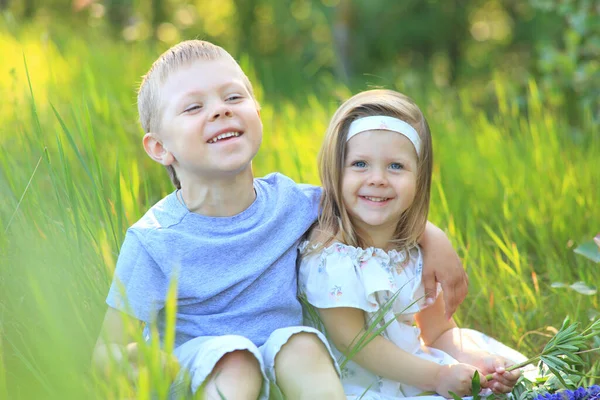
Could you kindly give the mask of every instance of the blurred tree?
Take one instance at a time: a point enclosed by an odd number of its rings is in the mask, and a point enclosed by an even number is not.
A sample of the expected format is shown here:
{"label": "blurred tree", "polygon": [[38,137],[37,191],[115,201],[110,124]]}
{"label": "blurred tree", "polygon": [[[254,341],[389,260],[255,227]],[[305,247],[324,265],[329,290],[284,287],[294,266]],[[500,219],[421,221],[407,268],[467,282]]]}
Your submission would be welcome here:
{"label": "blurred tree", "polygon": [[241,52],[249,54],[256,54],[256,48],[255,43],[256,39],[253,34],[255,21],[256,21],[255,14],[255,10],[260,0],[235,0],[236,13],[238,26],[237,33],[237,45]]}
{"label": "blurred tree", "polygon": [[351,63],[351,45],[350,47],[351,28],[353,17],[353,9],[351,0],[341,0],[336,7],[333,28],[333,35],[336,57],[336,63],[335,67],[336,71],[336,76],[342,81],[347,83],[352,72]]}
{"label": "blurred tree", "polygon": [[449,63],[448,79],[450,84],[454,84],[458,77],[460,64],[463,59],[463,54],[462,50],[466,40],[469,36],[469,28],[468,13],[463,0],[447,0],[441,4],[442,12],[446,16],[447,20],[446,26],[449,27],[445,42],[442,47],[445,47],[445,51],[448,55]]}
{"label": "blurred tree", "polygon": [[157,27],[162,23],[167,21],[169,17],[166,8],[164,0],[151,0],[152,14],[151,21],[153,29],[155,33],[154,37],[156,37]]}
{"label": "blurred tree", "polygon": [[28,20],[32,19],[34,16],[36,7],[35,0],[24,0],[23,17]]}
{"label": "blurred tree", "polygon": [[126,25],[132,14],[133,8],[133,0],[105,0],[106,11],[106,15],[112,29],[116,37],[120,37],[123,29]]}
{"label": "blurred tree", "polygon": [[82,10],[88,7],[93,4],[96,0],[73,0],[72,3],[72,9],[77,12]]}
{"label": "blurred tree", "polygon": [[594,119],[600,123],[600,7],[597,1],[587,0],[562,0],[558,1],[544,0],[530,0],[531,4],[539,11],[558,15],[562,21],[561,41],[542,40],[538,44],[538,55],[537,66],[544,84],[558,89],[566,95],[565,108],[569,115],[569,121],[576,126],[585,117],[583,109],[589,111]]}
{"label": "blurred tree", "polygon": [[454,83],[460,73],[461,63],[465,62],[463,55],[465,46],[471,39],[469,29],[469,14],[485,0],[473,0],[466,2],[462,0],[428,1],[409,0],[400,2],[389,2],[382,0],[361,0],[352,2],[355,6],[356,21],[351,40],[354,50],[353,62],[357,72],[374,73],[381,66],[403,60],[415,69],[426,70],[431,69],[431,60],[437,54],[442,54],[448,60],[448,83]]}
{"label": "blurred tree", "polygon": [[11,0],[0,0],[0,10],[4,10],[8,8],[10,1]]}

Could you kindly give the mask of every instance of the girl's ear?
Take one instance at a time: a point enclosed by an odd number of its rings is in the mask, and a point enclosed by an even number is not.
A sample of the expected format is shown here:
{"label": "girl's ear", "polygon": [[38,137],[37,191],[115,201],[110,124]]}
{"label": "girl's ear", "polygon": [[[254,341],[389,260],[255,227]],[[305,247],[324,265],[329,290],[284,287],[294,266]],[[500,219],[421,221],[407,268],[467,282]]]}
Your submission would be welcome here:
{"label": "girl's ear", "polygon": [[151,133],[146,133],[143,138],[143,146],[147,154],[155,161],[165,166],[171,165],[174,161],[174,156],[167,149],[161,141],[157,138],[155,134]]}

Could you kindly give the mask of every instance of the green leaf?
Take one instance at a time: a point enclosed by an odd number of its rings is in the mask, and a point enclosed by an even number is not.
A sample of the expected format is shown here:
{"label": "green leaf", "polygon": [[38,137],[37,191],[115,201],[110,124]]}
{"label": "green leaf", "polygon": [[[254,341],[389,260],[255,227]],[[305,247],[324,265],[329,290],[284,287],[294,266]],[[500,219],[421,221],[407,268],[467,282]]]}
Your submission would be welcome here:
{"label": "green leaf", "polygon": [[547,357],[542,357],[542,359],[548,366],[552,366],[559,370],[565,370],[569,368],[569,365],[563,360],[555,356],[545,356]]}
{"label": "green leaf", "polygon": [[596,288],[590,287],[585,284],[585,282],[580,281],[570,285],[570,288],[581,294],[591,296],[591,295],[595,295],[597,292]]}
{"label": "green leaf", "polygon": [[451,391],[449,391],[449,393],[452,397],[455,400],[462,400],[462,397],[459,396],[455,393]]}
{"label": "green leaf", "polygon": [[480,376],[478,372],[476,372],[473,376],[472,381],[472,385],[471,391],[473,398],[473,400],[479,400],[481,396],[479,394],[481,389]]}
{"label": "green leaf", "polygon": [[568,387],[568,385],[565,381],[563,377],[561,376],[560,371],[553,367],[548,364],[546,364],[551,373],[559,380],[562,385],[566,388]]}
{"label": "green leaf", "polygon": [[573,250],[574,252],[583,256],[596,263],[600,263],[600,250],[594,241],[590,239],[590,241],[583,243]]}
{"label": "green leaf", "polygon": [[425,391],[415,395],[418,397],[428,396],[432,396],[437,395],[437,392],[433,391]]}
{"label": "green leaf", "polygon": [[282,393],[280,389],[275,383],[271,382],[270,384],[270,388],[271,392],[270,397],[271,400],[285,400],[285,398]]}

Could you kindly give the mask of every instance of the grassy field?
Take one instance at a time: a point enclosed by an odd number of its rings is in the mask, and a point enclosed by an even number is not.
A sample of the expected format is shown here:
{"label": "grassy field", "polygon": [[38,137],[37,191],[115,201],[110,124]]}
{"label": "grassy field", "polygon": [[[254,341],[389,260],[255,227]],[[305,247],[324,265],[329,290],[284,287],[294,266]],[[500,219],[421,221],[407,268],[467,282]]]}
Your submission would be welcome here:
{"label": "grassy field", "polygon": [[[116,389],[89,376],[89,357],[106,307],[104,302],[124,232],[151,205],[172,190],[165,172],[143,153],[135,103],[135,86],[160,51],[150,46],[115,44],[100,38],[82,38],[76,35],[50,37],[33,28],[13,31],[0,28],[0,99],[0,324],[0,399],[67,398],[123,398],[129,390],[124,380],[116,380]],[[590,115],[579,129],[570,128],[557,105],[561,94],[540,92],[533,80],[528,87],[526,105],[515,97],[509,84],[499,77],[481,92],[466,87],[451,91],[411,92],[399,78],[396,88],[417,99],[428,117],[434,137],[435,163],[430,220],[446,230],[463,260],[470,278],[469,296],[455,317],[461,325],[486,332],[528,354],[538,352],[566,315],[585,323],[599,315],[598,294],[585,295],[568,288],[552,288],[553,282],[597,284],[600,274],[598,265],[572,253],[574,246],[600,232],[600,172],[598,168],[600,134]],[[299,181],[317,184],[316,155],[329,118],[341,100],[351,95],[351,90],[331,83],[329,98],[307,94],[303,101],[269,102],[259,82],[254,81],[263,110],[264,144],[253,165],[257,177],[277,170]],[[148,395],[149,384],[164,389],[166,381],[154,367],[142,373],[139,399]],[[590,375],[599,375],[600,362],[596,355]],[[252,77],[251,61],[243,64]],[[493,107],[481,108],[482,98]]]}

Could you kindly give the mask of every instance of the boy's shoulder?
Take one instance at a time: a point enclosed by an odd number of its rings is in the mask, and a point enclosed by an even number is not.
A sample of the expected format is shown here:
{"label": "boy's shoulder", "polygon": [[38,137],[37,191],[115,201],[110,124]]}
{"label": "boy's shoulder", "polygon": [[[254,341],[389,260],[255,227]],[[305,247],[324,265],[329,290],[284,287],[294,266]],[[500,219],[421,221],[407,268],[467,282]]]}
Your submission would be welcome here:
{"label": "boy's shoulder", "polygon": [[167,228],[177,224],[182,220],[185,215],[176,197],[176,192],[172,192],[160,200],[147,210],[145,214],[128,229],[144,234],[163,228]]}
{"label": "boy's shoulder", "polygon": [[300,183],[296,183],[293,179],[281,173],[276,172],[267,175],[261,178],[256,178],[255,181],[259,182],[266,185],[271,186],[275,188],[275,190],[294,190],[302,192],[305,195],[310,198],[315,197],[320,197],[322,191],[320,187],[313,185]]}

